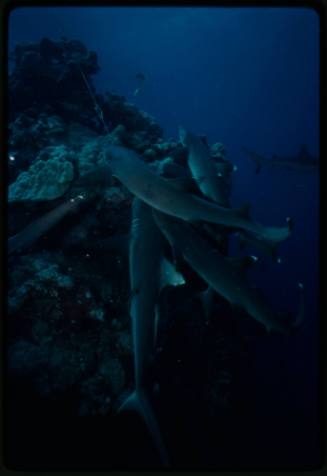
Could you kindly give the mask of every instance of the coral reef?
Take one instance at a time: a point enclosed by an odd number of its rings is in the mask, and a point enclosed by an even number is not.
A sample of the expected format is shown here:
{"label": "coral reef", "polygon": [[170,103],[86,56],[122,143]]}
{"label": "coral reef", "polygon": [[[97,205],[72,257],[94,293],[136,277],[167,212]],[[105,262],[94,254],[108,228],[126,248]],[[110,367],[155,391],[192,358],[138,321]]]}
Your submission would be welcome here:
{"label": "coral reef", "polygon": [[65,159],[70,156],[65,146],[56,147],[52,146],[42,150],[39,155],[37,160],[30,166],[28,170],[21,173],[18,177],[15,182],[10,185],[8,197],[10,201],[47,200],[52,200],[64,195],[68,188],[74,177],[74,169],[72,163]]}
{"label": "coral reef", "polygon": [[[10,229],[16,232],[51,208],[44,202],[51,202],[54,208],[58,198],[66,199],[80,193],[88,195],[83,213],[66,219],[24,253],[10,256],[9,309],[9,369],[14,378],[28,378],[43,399],[74,394],[74,413],[81,415],[108,415],[115,411],[131,388],[133,379],[129,308],[128,256],[127,247],[131,213],[131,194],[116,180],[110,181],[102,169],[104,165],[102,150],[105,143],[130,147],[164,177],[191,176],[186,167],[187,150],[175,139],[164,140],[161,128],[155,119],[114,93],[97,94],[91,78],[99,69],[96,53],[90,51],[80,42],[62,38],[58,41],[44,39],[38,43],[17,45],[11,56],[13,64],[9,80],[10,123],[9,128],[9,153],[16,159],[9,163],[10,180],[9,203]],[[235,337],[230,323],[231,311],[216,295],[213,304],[217,321],[205,322],[198,296],[204,285],[186,265],[187,284],[164,292],[159,349],[152,370],[158,377],[159,395],[152,393],[156,403],[166,398],[175,413],[196,412],[200,401],[203,417],[225,415],[236,402],[233,362],[239,358],[231,343]],[[211,154],[215,159],[226,187],[226,200],[230,195],[232,164],[226,157],[224,146],[217,142],[211,146]],[[197,362],[201,351],[201,369]],[[173,402],[174,395],[180,396]]]}

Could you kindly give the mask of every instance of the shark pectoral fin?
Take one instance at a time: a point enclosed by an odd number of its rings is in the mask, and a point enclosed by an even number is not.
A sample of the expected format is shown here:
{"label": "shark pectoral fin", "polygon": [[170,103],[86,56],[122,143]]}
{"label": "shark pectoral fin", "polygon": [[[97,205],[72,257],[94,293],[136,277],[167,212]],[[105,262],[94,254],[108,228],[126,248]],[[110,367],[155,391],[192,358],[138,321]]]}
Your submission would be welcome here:
{"label": "shark pectoral fin", "polygon": [[[177,270],[175,265],[165,258],[163,258],[161,262],[160,279],[160,290],[167,286],[179,286],[185,284],[185,280],[181,273]],[[174,254],[174,262],[177,263],[177,258]],[[173,252],[174,253],[174,249]]]}
{"label": "shark pectoral fin", "polygon": [[245,277],[248,270],[252,265],[258,261],[258,258],[255,256],[245,256],[243,257],[230,257],[226,258],[231,265],[232,265],[234,269],[240,276]]}

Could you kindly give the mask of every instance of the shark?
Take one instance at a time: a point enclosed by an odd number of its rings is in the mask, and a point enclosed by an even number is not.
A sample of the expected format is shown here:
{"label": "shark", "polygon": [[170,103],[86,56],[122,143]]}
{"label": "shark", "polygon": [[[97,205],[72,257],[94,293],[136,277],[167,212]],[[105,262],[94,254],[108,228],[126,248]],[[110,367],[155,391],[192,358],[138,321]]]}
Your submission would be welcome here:
{"label": "shark", "polygon": [[[179,135],[182,145],[188,149],[188,155],[187,159],[188,165],[197,184],[199,189],[205,197],[223,207],[230,207],[229,200],[228,184],[226,183],[233,167],[228,163],[217,163],[211,155],[207,141],[181,126],[179,126]],[[219,244],[220,248],[227,252],[228,246],[228,236],[225,229],[218,225],[206,225],[207,232],[215,238]]]}
{"label": "shark", "polygon": [[245,257],[237,258],[225,257],[214,248],[209,246],[207,241],[196,231],[192,225],[154,210],[153,215],[155,221],[172,248],[177,249],[179,254],[209,286],[233,305],[243,309],[254,319],[263,325],[269,333],[273,330],[283,334],[292,334],[302,325],[304,314],[303,284],[299,282],[300,296],[300,301],[297,316],[292,318],[288,315],[278,314],[271,309],[261,294],[254,288],[249,285],[246,279],[246,271],[250,264],[257,260],[252,257]]}
{"label": "shark", "polygon": [[11,254],[15,252],[20,252],[33,244],[42,236],[64,218],[69,213],[74,212],[78,209],[79,205],[84,198],[83,194],[76,197],[70,198],[55,208],[29,224],[29,225],[19,232],[8,239],[8,254]]}
{"label": "shark", "polygon": [[247,231],[256,235],[270,243],[280,243],[288,238],[291,232],[290,219],[286,219],[286,226],[280,227],[266,227],[250,218],[248,204],[240,208],[226,208],[190,193],[184,191],[176,187],[166,179],[154,173],[139,157],[134,151],[125,147],[107,144],[104,149],[104,153],[113,176],[117,178],[131,193],[155,209],[186,221],[205,221],[216,224]]}
{"label": "shark", "polygon": [[142,417],[152,437],[161,459],[163,466],[169,466],[169,460],[168,455],[155,414],[148,395],[146,374],[154,351],[156,335],[156,311],[160,289],[160,273],[163,256],[163,242],[161,234],[153,219],[151,209],[143,202],[136,198],[132,205],[132,221],[130,234],[129,257],[129,266],[131,293],[130,311],[132,323],[132,331],[134,354],[134,371],[135,389],[120,407],[119,412],[127,410],[134,410]]}
{"label": "shark", "polygon": [[181,126],[179,128],[179,134],[181,143],[188,149],[188,164],[194,178],[197,182],[200,189],[204,196],[207,197],[221,206],[228,207],[228,194],[226,194],[224,179],[229,170],[226,165],[226,170],[222,170],[218,172],[216,164],[214,160],[210,155],[209,149],[202,139]]}
{"label": "shark", "polygon": [[273,244],[268,244],[264,241],[259,239],[253,235],[241,232],[237,232],[236,235],[238,238],[239,246],[241,250],[247,247],[254,248],[264,254],[270,256],[273,261],[277,263],[281,263],[282,261],[277,252],[277,246]]}
{"label": "shark", "polygon": [[[210,155],[208,148],[198,136],[180,126],[179,129],[180,139],[183,145],[188,148],[189,152],[188,157],[188,163],[203,195],[223,206],[229,206],[228,201],[228,195],[225,190],[224,178],[228,175],[228,171],[217,174],[216,165],[213,159]],[[241,248],[247,244],[271,255],[274,260],[278,261],[277,252],[277,247],[278,243],[264,240],[254,234],[246,233],[244,230],[236,234],[239,236]],[[288,226],[293,227],[292,222],[290,221]]]}
{"label": "shark", "polygon": [[263,166],[268,166],[278,168],[285,169],[297,172],[306,172],[313,171],[317,169],[319,165],[319,160],[308,152],[306,145],[302,145],[297,155],[293,156],[283,157],[274,154],[270,160],[254,151],[243,146],[242,149],[255,163],[256,168],[254,173],[258,174]]}

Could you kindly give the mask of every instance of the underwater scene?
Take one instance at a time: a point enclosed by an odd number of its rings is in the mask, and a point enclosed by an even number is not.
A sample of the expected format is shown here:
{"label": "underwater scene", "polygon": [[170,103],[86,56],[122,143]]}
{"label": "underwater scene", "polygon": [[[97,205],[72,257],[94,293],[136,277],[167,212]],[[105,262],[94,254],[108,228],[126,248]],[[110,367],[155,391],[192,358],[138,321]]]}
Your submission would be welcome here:
{"label": "underwater scene", "polygon": [[6,465],[16,469],[192,469],[231,470],[318,469],[321,465],[319,257],[319,87],[319,15],[310,8],[91,7],[36,7],[11,10],[8,25],[7,256],[6,384]]}

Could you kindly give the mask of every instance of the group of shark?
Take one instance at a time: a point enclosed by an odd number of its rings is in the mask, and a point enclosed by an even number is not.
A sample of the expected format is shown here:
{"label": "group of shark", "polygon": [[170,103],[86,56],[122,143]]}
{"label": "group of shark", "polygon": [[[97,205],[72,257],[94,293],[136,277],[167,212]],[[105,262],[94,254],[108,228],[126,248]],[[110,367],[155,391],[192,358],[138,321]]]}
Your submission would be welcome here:
{"label": "group of shark", "polygon": [[[169,458],[152,404],[146,374],[155,350],[159,314],[158,309],[159,296],[163,286],[181,284],[185,282],[178,271],[178,261],[182,260],[197,273],[208,286],[208,292],[215,292],[234,306],[240,307],[269,331],[273,330],[285,334],[292,334],[302,325],[304,314],[303,284],[298,284],[300,297],[298,310],[295,316],[286,315],[273,311],[258,291],[247,282],[246,270],[257,258],[252,256],[238,257],[228,257],[207,237],[217,235],[217,245],[221,234],[236,233],[261,248],[275,252],[277,247],[291,235],[292,222],[288,217],[283,227],[266,227],[250,218],[248,205],[240,208],[232,208],[227,205],[223,190],[224,182],[220,164],[211,156],[209,148],[200,137],[180,127],[179,132],[181,144],[188,149],[187,168],[179,167],[179,175],[168,179],[162,176],[132,150],[125,147],[109,144],[104,144],[105,167],[98,171],[100,176],[109,182],[115,176],[134,196],[132,207],[132,219],[129,237],[129,273],[131,290],[130,307],[134,355],[134,391],[121,406],[120,410],[133,409],[141,415],[151,435],[164,466],[169,466]],[[8,253],[19,251],[33,243],[57,223],[69,212],[77,208],[83,196],[69,199],[8,240]],[[167,260],[165,253],[167,242],[174,260]],[[262,166],[263,158],[256,157],[256,162]]]}

